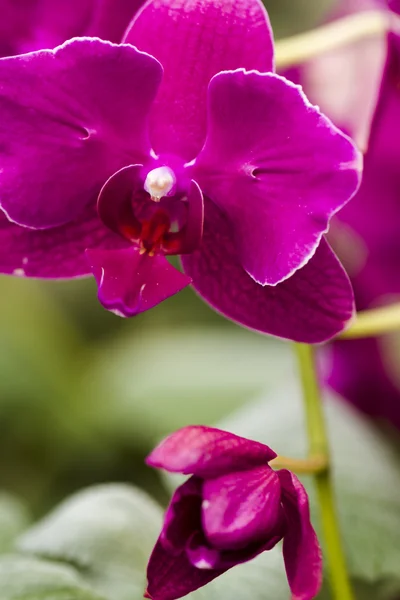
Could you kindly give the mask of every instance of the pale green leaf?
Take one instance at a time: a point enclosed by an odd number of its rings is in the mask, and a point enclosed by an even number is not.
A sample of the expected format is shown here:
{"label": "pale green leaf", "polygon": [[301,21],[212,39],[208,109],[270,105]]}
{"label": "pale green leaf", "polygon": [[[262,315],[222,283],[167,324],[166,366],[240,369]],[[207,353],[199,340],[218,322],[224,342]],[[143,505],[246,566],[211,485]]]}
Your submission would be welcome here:
{"label": "pale green leaf", "polygon": [[9,555],[0,556],[0,594],[1,600],[108,600],[104,596],[100,596],[85,585],[73,568],[67,565],[55,564],[41,559]]}
{"label": "pale green leaf", "polygon": [[0,553],[5,553],[12,549],[12,546],[15,539],[24,529],[26,529],[30,521],[29,511],[23,502],[16,497],[8,493],[2,492],[0,494]]}
{"label": "pale green leaf", "polygon": [[287,356],[283,343],[266,339],[243,329],[220,329],[203,327],[202,329],[182,329],[139,332],[134,338],[120,339],[117,344],[107,346],[107,352],[101,351],[94,356],[79,394],[89,402],[95,398],[97,417],[108,434],[113,428],[121,441],[122,436],[146,448],[157,442],[159,438],[170,431],[190,423],[211,423],[258,394],[271,382],[275,380],[280,369],[284,369]]}
{"label": "pale green leaf", "polygon": [[97,486],[76,494],[31,529],[18,540],[17,548],[21,551],[72,565],[76,568],[86,583],[109,600],[135,600],[142,597],[145,586],[145,574],[147,561],[162,524],[162,510],[147,494],[130,486],[122,485]]}

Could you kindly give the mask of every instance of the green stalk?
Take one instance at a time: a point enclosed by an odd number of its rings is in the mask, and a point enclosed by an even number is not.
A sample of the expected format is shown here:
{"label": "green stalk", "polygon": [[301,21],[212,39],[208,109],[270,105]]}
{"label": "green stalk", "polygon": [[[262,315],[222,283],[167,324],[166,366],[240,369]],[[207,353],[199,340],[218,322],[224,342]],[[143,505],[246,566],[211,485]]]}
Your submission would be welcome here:
{"label": "green stalk", "polygon": [[275,45],[275,60],[277,69],[283,69],[301,64],[307,61],[317,58],[322,54],[345,47],[364,39],[376,36],[384,36],[390,28],[391,19],[389,11],[379,10],[373,10],[359,12],[334,21],[307,32],[277,41]]}
{"label": "green stalk", "polygon": [[314,350],[312,346],[304,344],[295,344],[298,360],[303,391],[304,403],[309,441],[309,456],[326,456],[328,468],[314,474],[318,501],[321,517],[322,531],[325,542],[324,546],[332,593],[334,600],[355,600],[348,575],[335,504],[333,484],[329,462],[329,445],[322,401],[316,372]]}

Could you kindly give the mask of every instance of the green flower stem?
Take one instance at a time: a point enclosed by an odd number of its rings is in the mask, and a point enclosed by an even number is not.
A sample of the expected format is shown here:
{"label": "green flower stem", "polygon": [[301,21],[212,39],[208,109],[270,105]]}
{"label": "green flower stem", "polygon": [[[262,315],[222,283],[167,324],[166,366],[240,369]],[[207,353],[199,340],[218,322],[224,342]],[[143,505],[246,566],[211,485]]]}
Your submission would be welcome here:
{"label": "green flower stem", "polygon": [[286,457],[280,455],[269,463],[275,469],[287,469],[297,474],[308,474],[312,475],[326,470],[328,466],[328,461],[326,457],[322,456],[315,456],[304,459],[301,459]]}
{"label": "green flower stem", "polygon": [[329,446],[324,413],[316,371],[313,347],[305,344],[295,344],[301,378],[309,441],[309,456],[325,456],[328,462],[327,468],[318,472],[314,475],[321,518],[325,552],[331,587],[334,600],[354,600],[354,597],[347,572],[346,563],[339,528],[335,504],[333,485],[329,463]]}
{"label": "green flower stem", "polygon": [[388,11],[363,11],[337,20],[308,32],[277,41],[275,45],[275,60],[277,69],[284,69],[318,57],[323,53],[340,48],[363,39],[385,34],[389,30],[391,19]]}
{"label": "green flower stem", "polygon": [[394,304],[358,312],[354,321],[347,330],[341,333],[339,339],[352,339],[363,338],[381,335],[400,330],[400,302]]}

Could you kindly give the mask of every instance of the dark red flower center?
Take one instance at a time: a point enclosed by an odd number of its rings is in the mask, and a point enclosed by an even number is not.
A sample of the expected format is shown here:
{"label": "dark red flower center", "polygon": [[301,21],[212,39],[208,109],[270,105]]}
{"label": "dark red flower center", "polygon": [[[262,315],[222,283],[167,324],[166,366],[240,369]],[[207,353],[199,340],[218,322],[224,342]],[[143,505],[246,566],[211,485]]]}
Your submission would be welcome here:
{"label": "dark red flower center", "polygon": [[173,171],[167,167],[158,167],[149,171],[146,177],[142,177],[142,169],[138,164],[121,170],[108,180],[101,192],[98,201],[99,216],[106,226],[137,247],[141,253],[151,256],[156,254],[169,255],[181,254],[191,252],[198,246],[201,240],[203,221],[203,203],[201,191],[193,181],[185,185],[179,185]]}

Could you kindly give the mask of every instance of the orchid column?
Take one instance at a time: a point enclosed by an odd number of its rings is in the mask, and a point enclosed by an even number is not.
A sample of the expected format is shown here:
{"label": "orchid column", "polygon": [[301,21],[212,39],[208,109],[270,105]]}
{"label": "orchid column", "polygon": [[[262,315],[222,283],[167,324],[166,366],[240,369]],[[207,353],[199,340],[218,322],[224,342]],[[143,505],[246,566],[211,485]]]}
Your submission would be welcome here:
{"label": "orchid column", "polygon": [[[274,73],[273,42],[268,16],[258,0],[151,0],[133,21],[122,45],[91,38],[75,38],[56,48],[1,60],[0,66],[0,157],[2,168],[0,179],[0,238],[4,252],[0,252],[0,271],[11,275],[50,278],[96,277],[101,305],[120,316],[131,317],[151,308],[191,284],[210,305],[230,319],[258,331],[306,344],[324,342],[341,332],[354,314],[353,293],[346,273],[324,238],[331,217],[355,194],[360,180],[361,158],[351,141],[309,102],[300,88]],[[274,476],[267,464],[274,454],[268,449],[260,454],[275,488],[277,512],[268,524],[264,550],[287,535],[290,499],[295,496],[301,523],[309,521],[306,494],[289,475]],[[291,566],[287,568],[294,595],[305,600],[315,597],[317,585],[303,586],[299,597]],[[191,563],[193,568],[222,571],[241,561],[231,558],[223,563]],[[166,257],[180,254],[183,272],[173,267]],[[154,600],[180,597],[169,590],[169,595],[153,594]],[[343,586],[335,585],[337,600],[352,597],[341,595]],[[199,576],[195,588],[207,582]],[[273,536],[269,526],[280,526]],[[338,577],[333,564],[332,579]]]}

